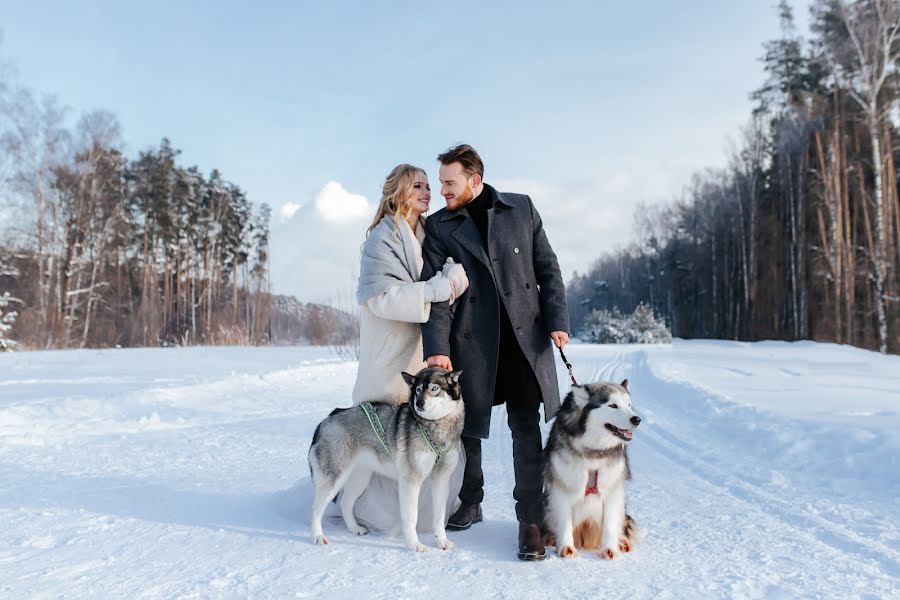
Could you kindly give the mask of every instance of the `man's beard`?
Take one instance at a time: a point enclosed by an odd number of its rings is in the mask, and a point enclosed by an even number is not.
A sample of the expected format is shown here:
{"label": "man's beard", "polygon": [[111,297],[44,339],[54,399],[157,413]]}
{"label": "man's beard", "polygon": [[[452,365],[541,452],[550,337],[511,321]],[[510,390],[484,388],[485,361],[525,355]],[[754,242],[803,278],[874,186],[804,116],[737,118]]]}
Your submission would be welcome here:
{"label": "man's beard", "polygon": [[447,202],[447,210],[453,211],[466,205],[474,199],[474,191],[467,181],[464,191],[461,194],[456,196],[452,200]]}

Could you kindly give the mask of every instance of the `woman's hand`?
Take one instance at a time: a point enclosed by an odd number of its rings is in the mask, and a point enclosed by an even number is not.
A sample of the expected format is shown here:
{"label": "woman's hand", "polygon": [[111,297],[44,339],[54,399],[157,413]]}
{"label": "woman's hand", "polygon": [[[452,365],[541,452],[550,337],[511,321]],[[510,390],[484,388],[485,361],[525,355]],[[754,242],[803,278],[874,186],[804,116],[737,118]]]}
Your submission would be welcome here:
{"label": "woman's hand", "polygon": [[469,285],[469,280],[462,265],[454,262],[452,258],[448,257],[442,269],[442,273],[449,281],[452,287],[452,293],[449,300],[451,304],[465,292]]}
{"label": "woman's hand", "polygon": [[453,288],[450,281],[442,272],[438,272],[430,279],[425,282],[424,301],[428,303],[437,302],[442,302],[450,300],[453,294]]}

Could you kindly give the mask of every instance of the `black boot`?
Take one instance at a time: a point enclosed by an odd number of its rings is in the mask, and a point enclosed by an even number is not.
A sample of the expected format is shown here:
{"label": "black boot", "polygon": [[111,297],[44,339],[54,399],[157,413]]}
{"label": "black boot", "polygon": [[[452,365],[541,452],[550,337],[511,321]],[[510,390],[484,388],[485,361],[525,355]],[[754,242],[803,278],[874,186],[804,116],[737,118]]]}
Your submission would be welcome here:
{"label": "black boot", "polygon": [[483,522],[483,515],[480,503],[476,504],[471,504],[463,503],[455,513],[450,518],[446,526],[446,530],[457,531],[461,531],[470,528],[473,524]]}
{"label": "black boot", "polygon": [[518,547],[518,552],[517,556],[520,560],[531,561],[539,561],[546,558],[546,552],[544,543],[542,539],[540,526],[532,523],[519,522]]}

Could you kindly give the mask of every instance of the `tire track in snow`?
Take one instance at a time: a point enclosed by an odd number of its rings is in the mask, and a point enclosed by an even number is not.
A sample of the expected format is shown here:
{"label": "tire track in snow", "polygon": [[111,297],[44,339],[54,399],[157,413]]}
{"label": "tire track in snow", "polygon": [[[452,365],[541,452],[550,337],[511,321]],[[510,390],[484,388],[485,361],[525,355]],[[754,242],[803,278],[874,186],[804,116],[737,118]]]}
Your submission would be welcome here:
{"label": "tire track in snow", "polygon": [[[673,430],[685,430],[696,431],[699,424],[676,427],[667,419],[659,419],[643,433],[644,441],[653,448],[658,457],[724,491],[730,496],[746,504],[748,509],[755,510],[763,509],[766,515],[777,518],[785,528],[797,530],[842,553],[851,552],[860,558],[873,560],[888,574],[894,577],[900,576],[900,553],[875,539],[866,537],[848,527],[814,514],[788,499],[782,498],[737,475],[740,471],[739,465],[734,471],[726,470],[703,458],[696,450],[696,446],[678,436]],[[643,405],[659,405],[667,398],[705,394],[687,384],[660,379],[652,372],[645,351],[634,351],[632,355],[631,370],[642,385],[655,391],[643,400]],[[710,414],[709,422],[723,417]],[[716,450],[707,446],[707,452]]]}

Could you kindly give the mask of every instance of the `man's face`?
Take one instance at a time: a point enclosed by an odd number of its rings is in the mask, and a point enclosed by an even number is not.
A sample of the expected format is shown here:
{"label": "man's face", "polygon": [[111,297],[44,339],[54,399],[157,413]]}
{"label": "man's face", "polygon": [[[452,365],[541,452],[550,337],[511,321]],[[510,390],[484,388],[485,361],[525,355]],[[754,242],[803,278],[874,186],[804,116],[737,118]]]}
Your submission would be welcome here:
{"label": "man's face", "polygon": [[441,194],[445,199],[448,210],[455,210],[463,206],[469,202],[474,198],[474,192],[473,188],[477,187],[479,177],[477,174],[471,177],[466,176],[461,163],[455,162],[448,165],[441,165],[439,172],[439,176],[441,184]]}

